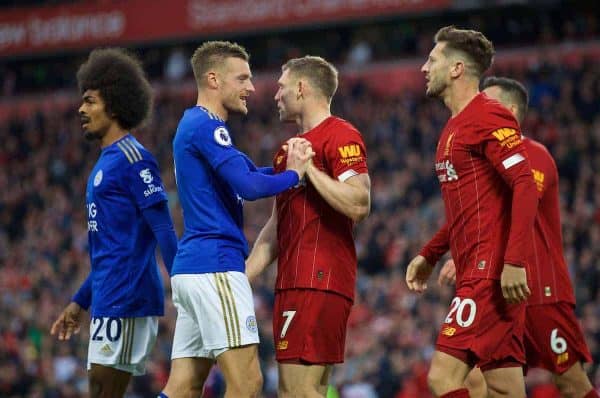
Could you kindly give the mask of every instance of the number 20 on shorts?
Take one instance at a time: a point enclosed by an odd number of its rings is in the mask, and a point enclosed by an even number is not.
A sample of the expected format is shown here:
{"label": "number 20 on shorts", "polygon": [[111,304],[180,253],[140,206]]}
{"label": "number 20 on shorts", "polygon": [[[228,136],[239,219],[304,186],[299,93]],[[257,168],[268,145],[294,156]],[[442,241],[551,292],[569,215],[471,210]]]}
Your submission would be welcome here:
{"label": "number 20 on shorts", "polygon": [[[450,310],[444,322],[447,323],[452,323],[455,317],[458,325],[462,327],[468,327],[474,322],[476,314],[476,304],[473,300],[469,298],[465,298],[455,297],[451,303]],[[465,308],[469,307],[468,316],[465,320]]]}

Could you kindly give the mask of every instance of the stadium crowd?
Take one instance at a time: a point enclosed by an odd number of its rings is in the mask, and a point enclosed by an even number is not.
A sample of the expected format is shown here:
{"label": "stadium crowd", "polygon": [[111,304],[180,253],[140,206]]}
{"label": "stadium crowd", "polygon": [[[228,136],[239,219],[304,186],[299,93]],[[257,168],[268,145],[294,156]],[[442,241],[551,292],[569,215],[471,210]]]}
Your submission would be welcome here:
{"label": "stadium crowd", "polygon": [[[404,267],[443,221],[443,208],[433,167],[433,158],[437,137],[449,114],[440,103],[409,91],[394,97],[378,95],[360,80],[350,85],[343,82],[334,100],[334,112],[352,121],[362,133],[367,144],[372,185],[372,209],[370,217],[356,227],[359,268],[356,301],[349,322],[346,363],[335,370],[332,381],[342,397],[427,397],[426,372],[438,328],[452,296],[452,290],[431,284],[423,300],[408,292],[404,279]],[[69,111],[37,112],[28,117],[0,123],[0,225],[0,397],[84,397],[87,387],[85,364],[88,330],[84,329],[74,341],[58,342],[48,335],[49,326],[89,271],[84,193],[86,180],[98,154],[96,146],[84,142],[75,102]],[[574,281],[580,319],[596,364],[600,362],[600,160],[600,74],[593,62],[584,62],[572,68],[560,63],[544,63],[530,67],[494,71],[524,81],[530,90],[531,108],[522,131],[548,145],[559,167],[566,258]],[[156,101],[153,120],[135,136],[157,156],[169,194],[169,202],[179,235],[183,229],[173,176],[171,141],[182,111],[193,104],[193,99],[165,89]],[[280,124],[270,91],[251,97],[249,116],[231,121],[235,141],[257,164],[268,165],[280,143],[295,133],[292,127]],[[271,326],[275,266],[253,285],[261,336],[260,355],[265,378],[264,396],[275,396],[277,381]],[[153,397],[167,380],[175,311],[169,299],[166,316],[160,320],[159,338],[146,376],[135,379],[129,397]],[[246,203],[246,235],[252,243],[269,215],[270,200]],[[527,379],[530,397],[554,397],[547,375],[532,371]],[[224,386],[218,370],[210,375],[206,397],[218,397]],[[592,381],[600,387],[600,371],[591,366]]]}
{"label": "stadium crowd", "polygon": [[[251,65],[256,70],[277,70],[288,59],[307,54],[322,56],[338,65],[360,66],[375,61],[395,60],[401,57],[425,56],[431,48],[431,39],[440,26],[454,24],[461,27],[470,26],[484,32],[497,48],[520,47],[530,45],[551,45],[563,41],[582,41],[600,37],[600,9],[589,2],[581,2],[575,6],[569,2],[549,1],[548,7],[538,7],[526,4],[501,7],[488,6],[477,8],[473,0],[474,7],[467,12],[457,9],[451,12],[431,11],[435,14],[426,18],[418,14],[383,18],[369,22],[355,23],[342,23],[332,26],[315,26],[299,27],[286,32],[270,32],[234,37],[236,41],[248,49],[251,55]],[[72,88],[75,84],[75,71],[87,56],[87,51],[27,57],[0,58],[0,100],[4,97]],[[177,80],[183,78],[192,78],[191,70],[187,66],[187,61],[198,44],[198,40],[194,38],[185,42],[157,44],[136,47],[143,61],[145,69],[151,79]],[[89,5],[93,1],[69,0],[45,0],[44,3],[85,3]],[[92,0],[97,3],[109,3],[116,0]],[[31,4],[41,0],[26,0]],[[6,5],[0,0],[0,9]],[[19,4],[26,5],[23,0],[18,0]]]}

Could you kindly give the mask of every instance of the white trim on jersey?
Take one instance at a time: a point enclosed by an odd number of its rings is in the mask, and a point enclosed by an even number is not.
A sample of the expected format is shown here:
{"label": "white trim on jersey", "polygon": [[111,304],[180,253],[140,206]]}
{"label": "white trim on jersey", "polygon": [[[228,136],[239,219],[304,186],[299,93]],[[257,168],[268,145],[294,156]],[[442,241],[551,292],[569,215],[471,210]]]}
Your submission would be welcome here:
{"label": "white trim on jersey", "polygon": [[359,174],[359,173],[352,169],[350,169],[342,173],[338,176],[338,180],[341,182],[343,182],[350,178]]}
{"label": "white trim on jersey", "polygon": [[502,161],[502,163],[505,169],[508,169],[526,159],[519,153],[516,153]]}

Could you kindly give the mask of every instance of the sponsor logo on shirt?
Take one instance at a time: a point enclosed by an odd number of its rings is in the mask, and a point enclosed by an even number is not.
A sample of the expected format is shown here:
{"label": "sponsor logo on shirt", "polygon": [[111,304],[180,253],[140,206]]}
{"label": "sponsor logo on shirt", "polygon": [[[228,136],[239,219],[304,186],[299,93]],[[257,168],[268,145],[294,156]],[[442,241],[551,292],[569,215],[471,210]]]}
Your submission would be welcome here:
{"label": "sponsor logo on shirt", "polygon": [[520,134],[517,134],[517,130],[510,128],[502,128],[495,130],[492,134],[500,143],[502,147],[512,148],[521,144],[522,140]]}
{"label": "sponsor logo on shirt", "polygon": [[144,196],[147,197],[157,192],[161,192],[163,191],[163,187],[161,186],[157,186],[153,184],[149,184],[147,189],[145,190],[144,191]]}
{"label": "sponsor logo on shirt", "polygon": [[153,177],[149,168],[147,168],[140,171],[139,175],[142,179],[145,184],[149,184],[153,182]]}
{"label": "sponsor logo on shirt", "polygon": [[440,174],[438,173],[438,178],[441,183],[450,182],[457,180],[459,178],[454,166],[449,160],[447,160],[440,162],[436,163],[435,168],[437,172],[443,172]]}
{"label": "sponsor logo on shirt", "polygon": [[363,161],[363,157],[361,153],[361,147],[357,144],[353,144],[349,145],[338,147],[338,151],[341,157],[341,162],[344,164],[349,165]]}
{"label": "sponsor logo on shirt", "polygon": [[456,328],[448,326],[447,326],[442,330],[442,334],[450,337],[454,335],[456,331]]}
{"label": "sponsor logo on shirt", "polygon": [[539,192],[543,192],[544,188],[544,186],[545,174],[541,171],[532,168],[532,172],[534,180],[536,184],[537,189]]}
{"label": "sponsor logo on shirt", "polygon": [[286,340],[280,340],[277,344],[277,350],[286,350],[288,347],[288,341]]}
{"label": "sponsor logo on shirt", "polygon": [[282,162],[284,157],[283,155],[278,155],[280,156],[277,156],[276,160],[275,164],[276,162],[276,165],[282,164],[280,163]]}
{"label": "sponsor logo on shirt", "polygon": [[88,216],[88,232],[98,232],[98,224],[96,220],[95,219],[97,215],[97,205],[94,202],[86,204]]}

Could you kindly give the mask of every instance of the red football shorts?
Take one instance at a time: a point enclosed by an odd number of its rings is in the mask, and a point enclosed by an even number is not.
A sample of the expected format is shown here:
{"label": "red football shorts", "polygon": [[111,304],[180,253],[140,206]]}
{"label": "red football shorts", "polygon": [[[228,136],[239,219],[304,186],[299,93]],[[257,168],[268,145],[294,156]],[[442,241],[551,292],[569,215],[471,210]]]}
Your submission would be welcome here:
{"label": "red football shorts", "polygon": [[451,302],[450,309],[440,331],[436,344],[436,350],[446,353],[472,366],[479,365],[483,371],[498,368],[520,366],[525,363],[523,339],[525,319],[525,304],[508,304],[503,297],[499,280],[478,279],[464,281],[456,291],[456,295]]}
{"label": "red football shorts", "polygon": [[573,306],[565,301],[554,304],[545,304],[530,306],[526,308],[525,347],[528,367],[537,367],[546,369],[555,374],[562,374],[578,361],[591,362],[592,360],[579,323],[575,315]]}
{"label": "red football shorts", "polygon": [[323,365],[344,362],[344,354],[347,322],[352,305],[351,300],[336,293],[311,289],[289,289],[276,292],[273,317],[273,332],[277,361],[288,363],[316,364]]}

